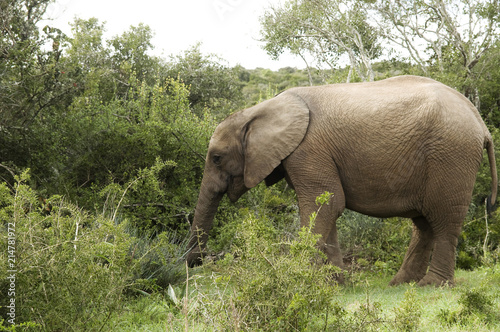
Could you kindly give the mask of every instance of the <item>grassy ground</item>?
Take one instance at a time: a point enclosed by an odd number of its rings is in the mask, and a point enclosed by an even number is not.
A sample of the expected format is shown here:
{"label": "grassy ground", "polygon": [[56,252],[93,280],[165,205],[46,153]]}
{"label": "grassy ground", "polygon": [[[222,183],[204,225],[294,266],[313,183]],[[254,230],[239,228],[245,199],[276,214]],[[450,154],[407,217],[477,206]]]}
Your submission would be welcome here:
{"label": "grassy ground", "polygon": [[[352,287],[344,287],[341,303],[347,308],[352,310],[361,304],[365,304],[369,297],[370,303],[379,303],[386,322],[395,318],[395,311],[405,299],[405,294],[413,290],[415,291],[415,299],[421,314],[417,331],[500,331],[500,276],[498,267],[494,269],[482,269],[474,271],[466,271],[460,270],[456,271],[456,287],[443,287],[439,288],[429,287],[420,288],[413,285],[402,285],[394,287],[387,286],[392,276],[383,277],[367,276],[363,282],[359,282]],[[491,306],[482,307],[485,298],[494,301]],[[466,295],[472,291],[472,298],[467,301]],[[393,330],[386,327],[381,330]],[[451,317],[450,321],[445,317]]]}
{"label": "grassy ground", "polygon": [[[492,268],[483,268],[473,271],[457,270],[456,275],[456,287],[430,287],[420,288],[413,285],[403,285],[395,287],[387,286],[391,276],[365,272],[354,274],[351,281],[340,287],[332,302],[338,315],[343,317],[337,328],[332,323],[327,330],[385,331],[500,331],[500,265]],[[220,305],[220,311],[212,310],[211,314],[218,312],[222,315],[230,315],[227,303],[234,294],[227,288],[209,289],[214,286],[213,280],[222,277],[204,270],[199,270],[200,274],[191,279],[188,290],[189,300],[185,302],[186,297],[182,298],[180,293],[185,294],[185,288],[177,287],[176,305],[168,293],[141,297],[129,301],[126,305],[126,310],[120,316],[114,317],[111,326],[117,331],[213,331],[222,329],[220,325],[212,325],[211,320],[216,321],[218,317],[207,318],[204,314],[204,305]],[[245,330],[254,331],[251,326],[242,326],[235,315],[234,320],[222,328],[228,331]],[[217,294],[216,298],[220,300],[219,304],[204,302],[210,294]],[[309,331],[323,330],[323,328],[308,327]],[[231,317],[226,317],[224,321],[231,321]],[[335,315],[332,311],[331,318]]]}

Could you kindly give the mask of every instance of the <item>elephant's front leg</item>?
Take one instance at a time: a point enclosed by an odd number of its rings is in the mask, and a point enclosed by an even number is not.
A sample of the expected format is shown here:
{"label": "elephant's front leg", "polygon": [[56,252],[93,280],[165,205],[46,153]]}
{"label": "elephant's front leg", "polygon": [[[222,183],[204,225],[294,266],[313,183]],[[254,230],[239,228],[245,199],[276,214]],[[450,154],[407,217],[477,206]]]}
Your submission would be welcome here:
{"label": "elephant's front leg", "polygon": [[[318,212],[313,230],[315,234],[320,234],[321,238],[318,241],[318,245],[326,255],[329,262],[337,266],[342,268],[343,264],[342,256],[338,240],[336,224],[336,220],[342,213],[345,207],[345,198],[339,175],[335,164],[331,158],[326,158],[322,155],[313,153],[314,147],[303,144],[282,163],[287,174],[287,179],[295,189],[298,200],[300,212],[301,226],[309,226],[310,217],[314,212]],[[316,203],[316,198],[326,192],[332,193],[329,203],[324,205],[320,208]]]}
{"label": "elephant's front leg", "polygon": [[301,227],[308,227],[312,213],[320,211],[319,212],[316,217],[313,232],[322,236],[318,241],[319,248],[326,254],[328,261],[337,266],[342,267],[342,257],[338,240],[336,225],[336,220],[338,213],[329,205],[324,205],[321,209],[315,204],[311,204],[301,203],[299,198],[299,200]]}
{"label": "elephant's front leg", "polygon": [[[315,221],[313,231],[316,234],[320,234],[321,236],[318,241],[317,245],[325,254],[327,258],[327,262],[332,264],[342,269],[343,267],[343,257],[341,252],[337,233],[336,220],[343,210],[343,204],[337,202],[338,194],[334,194],[329,203],[322,206],[321,208],[315,204],[314,200],[310,198],[316,194],[311,194],[312,196],[305,197],[299,200],[301,220],[301,226],[308,226],[312,213],[318,212]],[[342,283],[343,279],[341,274],[335,276],[338,282]],[[330,190],[324,190],[325,191],[331,192],[331,188]]]}
{"label": "elephant's front leg", "polygon": [[[339,244],[336,223],[337,218],[341,215],[345,207],[345,198],[340,184],[336,185],[332,184],[328,185],[317,183],[316,185],[303,188],[296,188],[300,211],[301,227],[308,226],[310,221],[311,215],[316,212],[317,213],[314,225],[313,232],[322,236],[318,241],[318,246],[326,255],[329,262],[341,268],[343,267],[343,259]],[[316,198],[325,192],[329,192],[333,194],[328,204],[325,204],[321,207],[316,204]]]}

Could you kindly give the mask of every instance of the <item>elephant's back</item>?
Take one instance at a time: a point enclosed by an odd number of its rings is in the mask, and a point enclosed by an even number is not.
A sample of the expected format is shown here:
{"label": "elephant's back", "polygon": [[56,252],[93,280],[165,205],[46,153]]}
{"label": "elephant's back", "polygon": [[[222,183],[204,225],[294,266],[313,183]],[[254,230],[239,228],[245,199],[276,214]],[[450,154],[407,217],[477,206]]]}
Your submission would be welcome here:
{"label": "elephant's back", "polygon": [[347,128],[356,129],[366,133],[385,131],[396,134],[422,128],[448,131],[452,132],[466,130],[472,135],[484,135],[486,128],[477,110],[468,99],[455,90],[443,84],[431,79],[417,76],[399,76],[379,81],[360,83],[334,84],[314,87],[294,88],[294,92],[302,97],[309,106],[312,115],[319,121],[333,124],[338,123]]}

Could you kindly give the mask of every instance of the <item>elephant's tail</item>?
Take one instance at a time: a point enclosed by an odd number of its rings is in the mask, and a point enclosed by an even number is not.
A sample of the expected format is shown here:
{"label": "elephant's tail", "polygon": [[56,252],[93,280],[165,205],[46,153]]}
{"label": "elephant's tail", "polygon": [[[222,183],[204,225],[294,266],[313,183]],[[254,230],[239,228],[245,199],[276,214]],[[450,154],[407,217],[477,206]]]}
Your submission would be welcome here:
{"label": "elephant's tail", "polygon": [[490,166],[491,180],[492,181],[491,186],[491,193],[488,197],[487,202],[487,212],[489,215],[493,211],[497,196],[498,184],[498,178],[496,164],[494,146],[491,136],[489,136],[485,142],[485,147],[487,150],[488,158]]}

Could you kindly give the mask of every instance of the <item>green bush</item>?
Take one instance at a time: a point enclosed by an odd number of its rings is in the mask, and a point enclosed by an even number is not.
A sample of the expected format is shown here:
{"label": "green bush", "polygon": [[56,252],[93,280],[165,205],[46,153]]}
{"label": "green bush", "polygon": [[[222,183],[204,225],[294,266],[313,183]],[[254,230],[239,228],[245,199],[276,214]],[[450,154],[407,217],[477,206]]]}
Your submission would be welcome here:
{"label": "green bush", "polygon": [[284,236],[289,236],[298,232],[299,224],[299,218],[297,201],[294,190],[286,190],[286,181],[282,181],[268,188],[263,182],[241,197],[237,203],[233,204],[226,197],[222,201],[214,220],[214,226],[210,233],[210,237],[208,245],[209,249],[215,251],[228,251],[233,243],[238,240],[237,232],[241,229],[241,225],[247,217],[249,213],[255,214],[256,216],[266,218],[271,223],[273,228]]}
{"label": "green bush", "polygon": [[397,331],[405,331],[409,332],[418,330],[422,314],[422,307],[417,297],[415,288],[411,288],[405,292],[404,299],[400,305],[394,309],[395,315],[395,322],[394,326]]}
{"label": "green bush", "polygon": [[[118,224],[105,217],[92,215],[56,196],[41,202],[37,193],[23,183],[29,178],[25,172],[11,191],[6,184],[0,184],[0,228],[3,234],[7,234],[7,228],[15,226],[15,243],[9,243],[6,236],[1,237],[0,261],[7,262],[8,246],[15,247],[15,266],[8,268],[16,270],[15,281],[16,323],[34,323],[43,331],[96,330],[104,328],[109,322],[109,318],[112,313],[121,310],[124,291],[135,286],[134,276],[138,271],[138,259],[134,244],[135,240],[125,232],[126,223]],[[8,283],[7,270],[3,267],[0,271],[1,309],[1,316],[7,324],[6,303],[11,297],[7,296]]]}
{"label": "green bush", "polygon": [[348,210],[347,209],[337,222],[339,233],[339,241],[346,258],[349,258],[355,262],[359,258],[371,262],[375,271],[383,274],[394,273],[401,265],[411,237],[411,221],[403,218],[395,218],[383,219],[371,217]]}
{"label": "green bush", "polygon": [[137,285],[150,294],[158,291],[167,289],[170,284],[177,284],[186,279],[186,274],[184,257],[187,252],[188,236],[182,237],[176,233],[164,232],[153,237],[146,238],[143,236],[137,238],[137,249],[136,251],[141,258],[138,264],[138,273],[136,276],[137,280],[141,281],[142,285]]}
{"label": "green bush", "polygon": [[[59,175],[48,188],[49,192],[65,192],[69,200],[79,202],[80,206],[98,213],[109,208],[109,204],[117,204],[122,191],[132,184],[120,212],[122,218],[128,218],[131,223],[144,232],[157,233],[167,230],[175,230],[187,233],[202,176],[205,155],[208,142],[216,124],[208,110],[201,118],[191,112],[188,101],[189,91],[185,85],[173,79],[157,79],[152,87],[138,80],[132,75],[129,80],[129,90],[125,97],[106,102],[98,99],[76,98],[66,119],[61,119],[61,130],[65,137],[67,160],[58,171]],[[146,169],[155,174],[145,176]],[[168,163],[160,167],[164,160]]]}
{"label": "green bush", "polygon": [[455,325],[464,326],[475,323],[477,320],[486,324],[496,323],[496,322],[500,321],[500,316],[495,306],[493,297],[486,293],[485,289],[479,288],[468,288],[464,289],[460,289],[460,296],[458,302],[461,305],[459,310],[442,309],[438,315],[439,321],[443,324],[449,326]]}
{"label": "green bush", "polygon": [[[264,217],[256,217],[249,212],[236,233],[238,240],[233,242],[232,252],[216,265],[223,277],[218,282],[224,281],[234,289],[234,296],[224,302],[226,306],[234,306],[226,310],[237,314],[240,327],[249,330],[279,330],[283,331],[314,330],[328,325],[328,314],[332,307],[332,300],[337,291],[337,286],[334,277],[340,270],[329,264],[322,264],[326,257],[316,246],[319,235],[313,234],[314,218],[313,216],[308,227],[303,227],[295,238],[281,236],[270,220]],[[235,320],[227,318],[227,324],[218,323],[228,329]],[[205,301],[204,309],[213,301]],[[212,310],[218,310],[217,306]]]}

